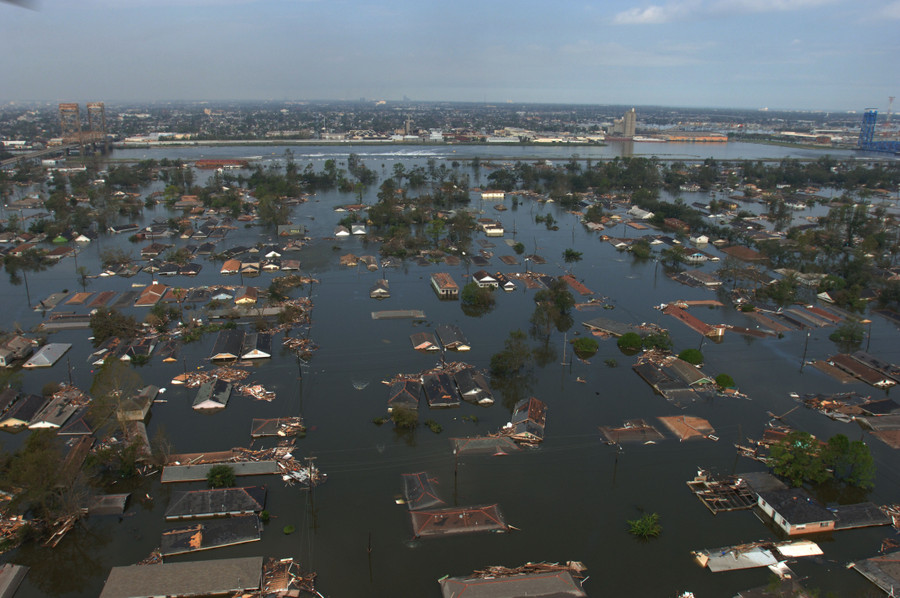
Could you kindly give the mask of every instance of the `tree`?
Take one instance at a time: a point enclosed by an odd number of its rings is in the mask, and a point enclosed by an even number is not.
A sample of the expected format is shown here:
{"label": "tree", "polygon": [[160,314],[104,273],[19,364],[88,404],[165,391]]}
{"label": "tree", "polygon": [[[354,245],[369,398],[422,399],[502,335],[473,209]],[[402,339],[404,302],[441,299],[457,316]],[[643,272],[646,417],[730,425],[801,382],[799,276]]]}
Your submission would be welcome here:
{"label": "tree", "polygon": [[494,307],[496,301],[492,287],[481,287],[473,281],[468,283],[463,288],[460,297],[463,310],[467,315],[480,316],[488,312]]}
{"label": "tree", "polygon": [[516,242],[512,247],[516,254],[520,255],[523,254],[526,248],[524,244],[520,242]]}
{"label": "tree", "polygon": [[573,341],[573,348],[577,356],[584,359],[586,359],[596,354],[599,348],[599,344],[594,338],[586,337],[579,337]]}
{"label": "tree", "polygon": [[526,336],[521,330],[511,331],[504,345],[504,349],[491,357],[490,364],[491,375],[498,377],[514,377],[520,373],[531,362],[531,352],[525,342]]}
{"label": "tree", "polygon": [[617,346],[622,350],[626,352],[636,352],[641,350],[643,343],[642,337],[636,333],[632,332],[628,332],[619,337],[617,341]]}
{"label": "tree", "polygon": [[848,352],[859,348],[864,338],[864,329],[862,324],[859,320],[848,318],[839,328],[829,335],[829,339],[836,343],[843,351]]}
{"label": "tree", "polygon": [[800,431],[792,431],[783,439],[773,444],[770,450],[769,463],[775,474],[787,478],[794,486],[799,487],[806,480],[816,483],[821,483],[830,477],[823,454],[822,444],[814,437],[808,433]]}
{"label": "tree", "polygon": [[214,465],[207,473],[207,483],[209,488],[219,488],[234,487],[236,480],[234,470],[231,466],[223,464]]}
{"label": "tree", "polygon": [[581,261],[583,253],[568,247],[563,253],[563,258],[566,263],[571,263]]}
{"label": "tree", "polygon": [[396,428],[403,429],[414,429],[418,424],[418,410],[401,407],[395,407],[391,412],[391,418]]}
{"label": "tree", "polygon": [[93,342],[94,346],[99,346],[102,342],[111,337],[130,338],[136,336],[141,328],[133,316],[127,316],[114,309],[99,308],[90,318],[90,325],[94,339]]}
{"label": "tree", "polygon": [[702,353],[699,349],[686,349],[682,351],[678,354],[678,358],[691,364],[696,366],[701,364],[705,361]]}
{"label": "tree", "polygon": [[728,373],[723,373],[716,376],[715,381],[716,385],[721,389],[730,388],[735,388],[735,383],[734,379]]}
{"label": "tree", "polygon": [[823,452],[823,457],[826,464],[831,470],[834,479],[860,488],[873,488],[875,471],[874,461],[868,446],[860,440],[851,442],[845,435],[839,434],[830,438]]}

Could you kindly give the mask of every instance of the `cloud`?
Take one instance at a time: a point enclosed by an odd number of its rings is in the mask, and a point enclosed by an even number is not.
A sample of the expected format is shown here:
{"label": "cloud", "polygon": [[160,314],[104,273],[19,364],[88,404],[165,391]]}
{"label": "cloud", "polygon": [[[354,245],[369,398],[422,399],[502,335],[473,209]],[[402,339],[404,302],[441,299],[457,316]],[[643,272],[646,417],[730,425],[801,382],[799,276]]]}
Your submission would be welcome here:
{"label": "cloud", "polygon": [[[613,24],[624,25],[661,24],[686,20],[693,17],[718,16],[739,13],[759,13],[796,11],[836,3],[842,0],[696,0],[689,2],[674,2],[662,5],[650,5],[643,8],[636,7],[618,13],[612,17]],[[900,18],[900,0],[896,1],[884,10],[892,9],[897,16],[891,18]]]}
{"label": "cloud", "polygon": [[656,5],[652,5],[645,8],[633,8],[616,14],[613,18],[613,24],[661,24],[679,20],[691,12],[693,5],[679,3],[660,6]]}

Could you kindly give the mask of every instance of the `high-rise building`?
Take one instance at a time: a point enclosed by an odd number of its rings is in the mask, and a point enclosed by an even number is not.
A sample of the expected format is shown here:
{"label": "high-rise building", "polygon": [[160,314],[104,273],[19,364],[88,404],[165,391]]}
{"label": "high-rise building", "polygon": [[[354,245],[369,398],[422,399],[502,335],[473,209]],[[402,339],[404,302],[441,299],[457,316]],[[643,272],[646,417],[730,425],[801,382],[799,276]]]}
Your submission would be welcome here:
{"label": "high-rise building", "polygon": [[631,110],[626,111],[622,118],[614,120],[614,123],[610,135],[631,138],[635,136],[636,126],[636,112],[634,108],[629,109]]}

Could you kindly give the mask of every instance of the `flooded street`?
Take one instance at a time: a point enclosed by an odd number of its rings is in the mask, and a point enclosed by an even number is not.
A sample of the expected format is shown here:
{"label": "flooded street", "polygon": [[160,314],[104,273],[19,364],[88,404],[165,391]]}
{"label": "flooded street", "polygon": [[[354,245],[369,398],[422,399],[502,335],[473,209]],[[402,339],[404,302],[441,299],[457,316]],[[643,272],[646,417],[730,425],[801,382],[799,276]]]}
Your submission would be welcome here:
{"label": "flooded street", "polygon": [[[766,421],[799,405],[788,394],[856,392],[878,398],[886,393],[857,381],[843,384],[802,362],[837,353],[828,328],[786,332],[783,337],[755,338],[729,333],[717,344],[653,307],[670,301],[716,299],[715,291],[681,285],[664,275],[662,265],[618,251],[555,204],[505,198],[505,211],[494,210],[495,203],[474,198],[470,205],[504,224],[503,239],[474,234],[472,248],[494,252],[485,270],[512,274],[531,270],[557,277],[567,270],[613,309],[574,309],[571,329],[526,342],[546,357],[515,389],[494,389],[495,405],[433,410],[420,403],[420,422],[432,418],[444,429],[436,434],[423,425],[408,433],[372,421],[386,414],[389,378],[434,367],[441,356],[413,351],[409,336],[445,324],[457,324],[471,343],[470,352],[445,354],[447,361],[464,361],[484,371],[512,330],[528,331],[536,291],[521,285],[512,293],[496,292],[496,307],[478,318],[464,314],[458,301],[440,301],[429,283],[433,272],[449,272],[460,288],[480,266],[404,263],[376,271],[339,265],[342,254],[378,255],[378,246],[357,238],[329,239],[342,215],[334,207],[357,202],[354,194],[328,190],[291,209],[292,222],[307,226],[312,242],[297,254],[302,274],[319,280],[291,293],[313,300],[310,337],[319,347],[306,363],[281,346],[282,332],[273,339],[274,357],[252,365],[249,380],[277,393],[272,403],[234,394],[225,410],[205,415],[190,408],[197,390],[170,384],[175,375],[209,365],[215,333],[180,348],[174,364],[155,358],[135,370],[145,382],[165,388],[146,425],[151,438],[163,431],[179,454],[274,446],[272,439],[251,441],[251,419],[302,415],[309,431],[296,445],[295,458],[313,457],[328,481],[310,492],[285,485],[278,476],[239,478],[238,485],[266,484],[271,518],[258,542],[165,559],[169,562],[249,556],[292,557],[318,575],[317,589],[326,597],[440,596],[437,578],[466,574],[492,564],[514,566],[530,561],[582,561],[588,568],[585,589],[590,596],[672,596],[689,589],[699,598],[732,596],[739,590],[766,585],[771,575],[765,568],[714,574],[696,565],[689,551],[778,537],[752,510],[714,515],[685,487],[700,467],[727,474],[764,470],[760,463],[736,456],[735,444],[761,436]],[[158,548],[172,491],[205,488],[204,483],[162,485],[157,475],[110,489],[133,494],[124,516],[87,517],[53,550],[32,543],[4,555],[4,560],[32,567],[17,597],[98,595],[111,567],[136,563]],[[652,323],[669,329],[676,352],[702,346],[705,373],[729,373],[747,398],[718,398],[679,409],[657,394],[630,368],[638,358],[622,354],[613,338],[600,340],[600,351],[586,362],[573,357],[565,342],[590,333],[581,323],[599,316],[633,324]],[[422,165],[430,158],[469,174],[472,187],[488,186],[489,161],[607,159],[624,149],[614,144],[608,147],[290,147],[297,165],[320,169],[327,158],[345,163],[351,150],[384,180],[395,164]],[[27,286],[0,278],[4,328],[29,330],[50,316],[31,307],[52,293],[82,291],[76,266],[99,274],[101,252],[115,247],[136,255],[149,241],[130,243],[127,235],[106,235],[79,248],[76,265],[70,256],[43,272],[27,273]],[[514,531],[414,540],[407,508],[394,502],[402,493],[401,474],[428,471],[447,505],[497,505]],[[874,586],[844,564],[876,554],[883,538],[897,535],[891,527],[836,532],[819,540],[825,555],[791,564],[807,586],[840,596],[877,596]],[[450,438],[493,433],[507,423],[515,400],[535,396],[549,405],[545,439],[539,448],[503,455],[452,455]],[[785,416],[786,423],[824,439],[839,433],[868,442],[877,466],[875,489],[864,498],[880,504],[900,502],[900,468],[895,452],[853,423],[838,423],[802,406]],[[680,442],[670,434],[655,444],[608,446],[597,428],[676,414],[707,418],[719,438]],[[630,154],[669,160],[815,158],[822,152],[733,143],[720,145],[635,144]],[[22,390],[38,394],[48,381],[69,381],[87,391],[92,381],[90,330],[52,333],[50,342],[71,343],[73,348],[52,368],[22,373]],[[258,158],[266,163],[282,160],[286,147],[182,147],[116,150],[112,159]],[[900,362],[897,327],[874,314],[868,351],[892,363]],[[195,258],[204,267],[197,277],[164,277],[159,282],[181,287],[239,285],[240,278],[220,276],[221,263]],[[691,307],[690,313],[709,323],[756,327],[752,319],[730,307]],[[270,230],[237,223],[218,248],[279,241]],[[630,536],[626,522],[645,512],[659,512],[663,534],[647,543]],[[144,271],[131,278],[90,278],[85,292],[138,290],[152,280]],[[425,320],[374,320],[373,310],[424,310]],[[178,215],[161,204],[145,210],[139,225]],[[370,300],[369,289],[383,275],[390,282],[391,298]],[[526,263],[505,240],[516,240],[547,264]],[[1,435],[0,440],[8,453],[20,447],[26,433]],[[632,237],[657,231],[636,231],[619,224],[605,231],[611,236]],[[278,273],[243,279],[263,292]],[[560,228],[551,232],[534,218],[551,213]],[[581,262],[565,264],[562,256],[569,247],[583,254]],[[795,213],[794,219],[826,213],[827,206]],[[685,203],[710,199],[702,193],[683,193]],[[89,312],[87,306],[61,305],[55,311]],[[376,184],[363,195],[364,203],[376,202]],[[484,165],[474,172],[467,161],[477,154]],[[191,241],[174,238],[161,241],[182,247]],[[706,262],[701,269],[713,273],[721,264]],[[143,320],[146,309],[123,309]],[[515,256],[517,265],[501,263],[500,256]],[[704,251],[726,257],[710,244]],[[745,206],[758,213],[764,204]]]}

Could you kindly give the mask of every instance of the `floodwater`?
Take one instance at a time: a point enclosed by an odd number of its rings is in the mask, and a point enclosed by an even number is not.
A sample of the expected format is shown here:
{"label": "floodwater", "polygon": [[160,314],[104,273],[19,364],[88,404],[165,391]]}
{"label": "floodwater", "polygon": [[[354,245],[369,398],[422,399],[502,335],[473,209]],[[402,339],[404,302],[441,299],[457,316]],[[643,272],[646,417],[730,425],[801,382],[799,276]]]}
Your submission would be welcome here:
{"label": "floodwater", "polygon": [[[423,426],[406,435],[371,420],[386,413],[387,387],[380,381],[433,366],[438,358],[413,352],[408,335],[446,322],[459,325],[472,344],[471,352],[449,356],[485,369],[512,329],[527,330],[535,291],[498,292],[496,309],[480,317],[465,316],[458,302],[439,301],[429,286],[430,273],[447,270],[459,284],[479,267],[405,264],[382,272],[391,282],[391,298],[380,302],[368,298],[368,289],[382,273],[339,266],[340,254],[378,254],[359,239],[325,240],[342,215],[332,208],[357,201],[354,195],[327,191],[292,209],[293,221],[307,224],[316,240],[300,254],[303,272],[320,280],[310,291],[314,304],[311,336],[320,347],[308,363],[299,363],[291,352],[277,350],[272,360],[255,365],[250,379],[278,393],[271,404],[234,395],[224,411],[206,416],[190,409],[194,391],[169,384],[185,368],[207,367],[214,334],[182,348],[179,363],[163,364],[157,358],[136,370],[146,382],[168,388],[147,422],[150,437],[163,429],[177,452],[219,451],[250,444],[250,419],[302,414],[310,431],[297,442],[296,457],[314,456],[329,480],[311,492],[285,487],[278,477],[239,479],[242,484],[267,484],[270,520],[260,542],[173,558],[177,561],[258,555],[295,558],[318,575],[318,590],[327,597],[440,596],[437,579],[496,564],[515,566],[528,561],[583,560],[590,576],[584,587],[591,596],[672,596],[689,589],[698,597],[731,596],[739,590],[767,584],[771,573],[761,569],[714,574],[695,565],[688,551],[776,537],[751,511],[712,515],[684,486],[700,466],[726,473],[760,470],[759,463],[737,457],[733,443],[761,434],[769,412],[783,414],[797,406],[787,393],[857,391],[875,396],[884,393],[857,382],[843,385],[812,368],[801,369],[806,332],[790,332],[780,339],[750,339],[728,333],[721,344],[702,343],[708,374],[729,373],[749,399],[718,399],[679,410],[659,397],[630,368],[635,358],[621,354],[612,340],[604,340],[589,363],[563,358],[564,341],[586,332],[581,322],[600,315],[634,323],[655,322],[669,329],[677,350],[701,346],[701,336],[652,307],[676,299],[713,299],[715,294],[669,281],[654,261],[638,262],[599,240],[556,205],[525,202],[498,213],[491,202],[472,201],[488,217],[497,217],[532,252],[548,260],[528,268],[552,275],[562,274],[564,249],[582,251],[585,259],[573,265],[574,274],[598,295],[608,297],[615,309],[576,311],[568,334],[553,332],[548,342],[528,338],[549,357],[520,383],[519,396],[535,396],[549,404],[545,443],[539,448],[505,456],[470,456],[454,461],[449,438],[494,432],[508,420],[510,400],[497,391],[494,406],[431,411],[421,404],[420,420],[433,419],[444,427],[438,435]],[[112,490],[134,492],[125,516],[88,518],[51,551],[31,544],[3,558],[32,567],[18,596],[97,596],[111,567],[136,563],[158,546],[171,491],[203,487],[202,483],[162,487],[157,476]],[[406,507],[393,502],[401,492],[401,473],[428,471],[448,505],[497,504],[517,532],[414,540]],[[807,586],[842,596],[878,595],[874,587],[844,564],[876,555],[883,538],[896,536],[890,527],[839,532],[822,539],[825,557],[791,565]],[[417,165],[432,157],[443,163],[478,155],[484,159],[515,160],[518,148],[293,147],[299,165],[357,152],[382,178],[391,174],[393,160]],[[604,443],[598,426],[679,414],[705,417],[720,440],[681,442],[670,438],[653,445],[625,445],[622,453]],[[27,330],[47,316],[28,307],[53,292],[81,290],[72,257],[50,269],[28,275],[29,302],[25,287],[0,280],[7,329],[17,323]],[[878,469],[876,488],[867,498],[879,503],[898,502],[900,475],[895,452],[851,424],[840,424],[801,407],[786,416],[785,422],[823,438],[839,433],[869,441]],[[89,330],[52,334],[52,341],[73,343],[72,351],[50,370],[23,373],[23,390],[37,393],[48,380],[72,380],[86,390],[91,382]],[[284,147],[198,147],[116,151],[113,158],[283,157]],[[675,154],[708,154],[720,159],[816,156],[813,152],[768,146],[730,145],[666,147]],[[899,331],[875,315],[870,350],[888,361],[900,362]],[[139,252],[125,237],[107,235],[80,250],[77,264],[98,272],[100,250],[116,247]],[[661,514],[661,537],[643,543],[628,535],[626,522],[646,511]],[[217,265],[204,260],[200,276],[161,281],[180,286],[239,284],[238,277],[221,278]],[[527,148],[523,152],[546,159],[601,157],[610,148]],[[692,308],[706,322],[752,326],[743,315],[727,308]],[[151,279],[142,273],[133,278],[91,279],[87,291],[128,290]],[[824,358],[836,351],[827,329],[811,331],[806,358]],[[271,237],[261,228],[232,230],[220,246],[248,245]],[[427,321],[372,320],[372,310],[422,309]],[[522,272],[526,265],[506,266],[497,258],[515,253],[501,239],[489,239],[496,244],[488,271]],[[550,232],[533,217],[552,212],[560,230]],[[6,451],[18,448],[26,434],[0,436]],[[160,205],[144,214],[144,223],[171,215]],[[245,283],[266,288],[273,275],[264,274]],[[639,234],[619,226],[611,235]],[[297,528],[290,536],[281,532],[288,524]],[[375,187],[364,200],[375,200]]]}

